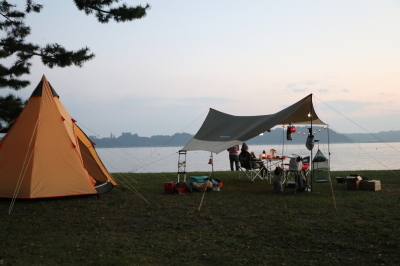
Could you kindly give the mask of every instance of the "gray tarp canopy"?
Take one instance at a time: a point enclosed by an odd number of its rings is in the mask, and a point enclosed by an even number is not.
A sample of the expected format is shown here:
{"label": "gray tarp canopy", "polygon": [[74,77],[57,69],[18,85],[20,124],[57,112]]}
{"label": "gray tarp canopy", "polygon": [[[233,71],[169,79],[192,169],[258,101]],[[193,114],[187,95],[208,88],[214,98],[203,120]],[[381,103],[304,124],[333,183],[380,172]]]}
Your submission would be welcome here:
{"label": "gray tarp canopy", "polygon": [[313,124],[326,125],[320,120],[315,112],[312,102],[312,93],[306,97],[290,106],[274,114],[269,115],[251,116],[235,116],[221,112],[211,108],[203,124],[197,133],[181,150],[187,151],[202,150],[218,153],[228,148],[253,138],[277,125],[302,124]]}

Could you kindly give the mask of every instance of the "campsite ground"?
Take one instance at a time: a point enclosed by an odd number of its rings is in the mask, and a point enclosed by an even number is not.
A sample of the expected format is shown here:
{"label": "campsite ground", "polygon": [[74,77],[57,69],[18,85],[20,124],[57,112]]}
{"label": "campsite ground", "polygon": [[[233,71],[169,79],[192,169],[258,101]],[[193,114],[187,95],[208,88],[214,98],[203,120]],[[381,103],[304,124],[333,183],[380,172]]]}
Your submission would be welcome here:
{"label": "campsite ground", "polygon": [[[11,199],[0,199],[1,209],[4,215],[0,222],[2,236],[0,254],[4,265],[205,265],[213,264],[226,265],[355,265],[400,265],[400,214],[398,210],[400,195],[400,170],[394,171],[358,171],[362,176],[382,181],[382,190],[377,192],[347,190],[345,185],[333,182],[336,210],[329,184],[314,184],[313,192],[295,193],[291,188],[283,193],[274,193],[268,181],[257,180],[253,183],[244,179],[239,180],[236,172],[215,172],[214,177],[223,181],[225,185],[220,192],[206,192],[200,212],[198,209],[203,193],[197,192],[190,195],[167,195],[163,193],[163,182],[176,180],[176,173],[114,175],[127,190],[115,189],[99,197],[93,196],[15,201],[11,215],[7,215]],[[350,172],[332,172],[332,176],[347,176]],[[192,173],[191,175],[206,175],[209,173]],[[138,191],[145,199],[138,196]]]}

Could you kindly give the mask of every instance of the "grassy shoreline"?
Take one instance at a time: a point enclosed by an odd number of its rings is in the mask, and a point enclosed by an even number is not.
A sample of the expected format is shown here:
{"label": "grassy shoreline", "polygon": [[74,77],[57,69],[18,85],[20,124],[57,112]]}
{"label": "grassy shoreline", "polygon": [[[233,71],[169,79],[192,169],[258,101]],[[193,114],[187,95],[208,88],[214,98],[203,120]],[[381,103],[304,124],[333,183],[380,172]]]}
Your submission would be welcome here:
{"label": "grassy shoreline", "polygon": [[[208,265],[212,264],[229,265],[355,265],[398,265],[400,261],[398,253],[400,246],[400,215],[398,210],[400,191],[400,170],[390,171],[340,171],[331,173],[337,209],[335,210],[329,184],[313,184],[313,192],[294,193],[290,188],[283,193],[274,193],[268,180],[257,180],[253,183],[244,179],[239,180],[236,172],[215,172],[214,176],[225,183],[220,192],[206,192],[200,212],[198,210],[203,194],[199,192],[188,195],[167,195],[163,193],[163,183],[176,180],[177,174],[171,173],[113,174],[126,190],[116,189],[99,197],[93,196],[29,200],[17,200],[10,216],[6,215],[10,205],[11,199],[1,199],[0,204],[4,215],[0,222],[3,236],[0,255],[5,265],[70,265],[74,264],[97,265]],[[382,180],[382,191],[348,191],[345,185],[336,182],[335,176],[346,176],[354,172],[371,179]],[[197,172],[186,174],[197,176],[210,174]]]}

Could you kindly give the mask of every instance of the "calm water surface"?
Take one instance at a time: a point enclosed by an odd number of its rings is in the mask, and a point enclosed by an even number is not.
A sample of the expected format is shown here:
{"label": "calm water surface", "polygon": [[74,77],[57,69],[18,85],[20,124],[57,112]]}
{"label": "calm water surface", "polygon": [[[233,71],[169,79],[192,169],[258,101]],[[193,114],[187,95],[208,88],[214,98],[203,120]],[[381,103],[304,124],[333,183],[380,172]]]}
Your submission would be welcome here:
{"label": "calm water surface", "polygon": [[[400,143],[368,143],[346,144],[328,144],[315,144],[313,151],[313,157],[319,148],[326,157],[330,159],[331,170],[335,171],[342,170],[377,170],[400,169]],[[143,148],[102,148],[96,149],[107,168],[110,172],[135,172],[139,173],[154,172],[177,172],[179,156],[178,152],[181,147],[147,147]],[[277,155],[282,156],[282,155],[289,156],[293,154],[299,155],[303,157],[312,155],[303,144],[299,145],[253,145],[248,148],[258,156],[264,149],[268,155],[271,148],[275,149]],[[205,171],[211,171],[211,165],[208,164],[211,153],[204,151],[189,151],[186,155],[186,172]],[[230,169],[228,155],[226,151],[217,154],[213,154],[214,164],[214,171],[224,171]],[[185,159],[182,155],[180,159]]]}

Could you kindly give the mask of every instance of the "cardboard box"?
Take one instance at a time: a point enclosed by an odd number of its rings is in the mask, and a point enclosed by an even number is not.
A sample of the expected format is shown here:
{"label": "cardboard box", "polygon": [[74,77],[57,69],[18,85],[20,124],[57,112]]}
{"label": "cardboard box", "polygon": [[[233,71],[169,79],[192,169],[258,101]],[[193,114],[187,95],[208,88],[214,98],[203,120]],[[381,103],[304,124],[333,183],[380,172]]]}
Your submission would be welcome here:
{"label": "cardboard box", "polygon": [[371,191],[376,191],[381,190],[381,182],[378,180],[365,180],[360,182],[360,190]]}
{"label": "cardboard box", "polygon": [[346,177],[347,189],[352,190],[358,190],[360,185],[360,180],[361,182],[362,178],[361,176],[348,176]]}

